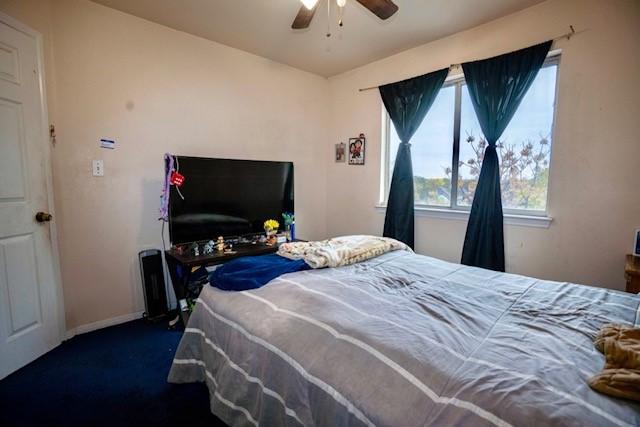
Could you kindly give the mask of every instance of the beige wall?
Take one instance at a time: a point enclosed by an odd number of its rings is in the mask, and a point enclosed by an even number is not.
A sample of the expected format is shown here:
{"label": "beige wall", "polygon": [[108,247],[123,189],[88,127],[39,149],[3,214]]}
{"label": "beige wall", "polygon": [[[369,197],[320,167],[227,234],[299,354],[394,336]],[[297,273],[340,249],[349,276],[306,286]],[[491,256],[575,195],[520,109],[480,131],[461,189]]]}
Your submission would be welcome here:
{"label": "beige wall", "polygon": [[[358,92],[358,88],[396,81],[469,60],[483,58],[528,46],[567,33],[569,24],[585,32],[555,45],[562,50],[549,198],[549,214],[554,218],[549,230],[505,225],[507,270],[537,277],[591,284],[620,289],[624,288],[623,268],[625,254],[631,250],[634,229],[640,226],[640,201],[638,197],[638,160],[640,156],[640,93],[637,82],[640,71],[640,2],[629,0],[552,0],[487,24],[401,53],[330,79],[331,95],[331,132],[327,151],[336,143],[363,131],[368,136],[367,163],[363,168],[328,161],[327,170],[327,222],[329,235],[348,233],[381,233],[385,214],[374,209],[379,197],[381,142],[381,102],[377,91]],[[416,217],[416,248],[418,252],[452,261],[459,262],[467,221]]]}
{"label": "beige wall", "polygon": [[[165,152],[200,156],[294,161],[298,235],[307,238],[323,238],[326,232],[325,163],[321,160],[326,152],[328,105],[327,80],[253,55],[142,20],[84,0],[58,0],[50,5],[47,1],[3,2],[0,9],[43,32],[49,43],[53,40],[53,54],[46,64],[55,70],[55,103],[59,108],[52,108],[59,139],[53,157],[55,198],[67,325],[67,329],[143,310],[144,306],[137,267],[137,251],[149,247],[161,247],[161,224],[157,219]],[[91,159],[104,159],[106,173],[103,178],[91,177]],[[100,149],[97,143],[101,137],[116,138],[118,147],[113,151]]]}
{"label": "beige wall", "polygon": [[[82,0],[0,0],[0,9],[44,34],[49,114],[59,133],[53,156],[56,212],[68,329],[144,309],[135,256],[140,249],[161,246],[160,223],[156,221],[164,151],[192,155],[295,161],[296,167],[296,208],[300,236],[311,238],[350,233],[381,233],[384,214],[375,210],[379,192],[382,106],[376,91],[358,92],[358,88],[413,76],[462,61],[486,57],[527,46],[564,33],[570,24],[589,31],[556,45],[562,50],[549,208],[554,220],[549,230],[506,226],[507,270],[540,277],[623,288],[622,257],[630,250],[633,229],[640,225],[640,208],[636,190],[640,107],[636,81],[640,68],[637,46],[640,36],[640,3],[635,1],[553,0],[474,29],[402,53],[328,80],[249,54],[179,32]],[[458,262],[467,222],[418,217],[416,223],[417,251]],[[368,136],[367,164],[362,168],[332,163],[333,144],[361,132]],[[106,177],[93,179],[89,168],[92,158],[105,160]],[[114,152],[97,148],[100,137],[115,137],[118,147]]]}

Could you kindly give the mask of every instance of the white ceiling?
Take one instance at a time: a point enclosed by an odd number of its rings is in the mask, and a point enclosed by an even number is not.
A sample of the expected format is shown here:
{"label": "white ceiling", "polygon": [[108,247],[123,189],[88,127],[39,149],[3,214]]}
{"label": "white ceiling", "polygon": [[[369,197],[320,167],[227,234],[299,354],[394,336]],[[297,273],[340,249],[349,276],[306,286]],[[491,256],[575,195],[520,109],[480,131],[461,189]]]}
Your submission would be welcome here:
{"label": "white ceiling", "polygon": [[322,1],[308,30],[294,30],[290,28],[301,4],[299,0],[93,0],[99,3],[145,19],[324,76],[332,76],[396,53],[487,22],[533,5],[544,0],[394,0],[400,10],[387,21],[382,21],[354,0],[347,0],[344,15],[344,27],[338,29],[335,11],[335,0],[332,0],[331,38],[326,37],[328,19],[325,0]]}

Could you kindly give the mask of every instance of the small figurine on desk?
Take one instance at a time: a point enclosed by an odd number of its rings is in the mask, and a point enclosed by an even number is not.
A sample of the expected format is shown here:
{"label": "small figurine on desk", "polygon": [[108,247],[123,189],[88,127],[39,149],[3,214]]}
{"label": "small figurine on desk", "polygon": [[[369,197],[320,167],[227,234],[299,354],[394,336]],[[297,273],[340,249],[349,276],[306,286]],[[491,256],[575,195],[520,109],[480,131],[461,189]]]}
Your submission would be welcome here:
{"label": "small figurine on desk", "polygon": [[195,257],[196,255],[196,257],[200,255],[199,251],[199,247],[197,243],[195,241],[190,247],[190,251],[192,252]]}
{"label": "small figurine on desk", "polygon": [[216,243],[216,248],[218,252],[224,252],[224,248],[225,244],[224,239],[222,236],[219,236]]}
{"label": "small figurine on desk", "polygon": [[203,254],[208,255],[213,253],[214,252],[215,244],[213,240],[210,240],[204,245],[203,250]]}
{"label": "small figurine on desk", "polygon": [[272,246],[276,244],[277,242],[277,235],[273,234],[274,235],[269,235],[267,238],[267,242],[265,243],[269,246]]}
{"label": "small figurine on desk", "polygon": [[233,244],[230,243],[224,250],[224,253],[227,254],[233,254],[237,253],[233,250]]}
{"label": "small figurine on desk", "polygon": [[266,234],[267,240],[267,245],[271,246],[275,244],[277,239],[275,235],[276,235],[279,227],[279,223],[274,219],[270,219],[264,222],[264,229]]}

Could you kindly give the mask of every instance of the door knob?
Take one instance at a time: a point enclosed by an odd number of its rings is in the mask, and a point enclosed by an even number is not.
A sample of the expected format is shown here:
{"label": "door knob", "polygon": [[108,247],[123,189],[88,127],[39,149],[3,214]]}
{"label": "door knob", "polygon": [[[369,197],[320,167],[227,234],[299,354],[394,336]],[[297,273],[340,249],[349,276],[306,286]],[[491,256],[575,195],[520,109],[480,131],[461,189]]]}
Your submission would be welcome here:
{"label": "door knob", "polygon": [[35,216],[36,221],[42,223],[51,221],[53,217],[52,216],[51,214],[44,212],[37,212]]}

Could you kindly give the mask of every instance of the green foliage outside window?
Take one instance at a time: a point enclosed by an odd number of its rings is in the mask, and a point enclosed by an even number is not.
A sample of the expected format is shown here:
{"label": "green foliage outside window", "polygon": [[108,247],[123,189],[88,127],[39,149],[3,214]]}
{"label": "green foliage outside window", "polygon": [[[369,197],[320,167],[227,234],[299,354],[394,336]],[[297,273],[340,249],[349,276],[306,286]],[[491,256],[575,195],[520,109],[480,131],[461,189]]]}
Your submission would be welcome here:
{"label": "green foliage outside window", "polygon": [[[548,137],[541,137],[536,141],[525,141],[510,144],[501,140],[496,145],[500,163],[501,187],[503,206],[508,209],[545,210],[549,173],[550,144]],[[458,177],[458,185],[457,206],[468,206],[472,204],[474,192],[480,172],[483,158],[487,143],[483,137],[477,138],[472,134],[467,134],[467,138],[460,142],[471,147],[474,154],[471,158],[459,161],[459,170],[467,172]],[[427,178],[419,176],[414,176],[414,195],[416,203],[440,206],[449,206],[452,169],[448,166],[443,168],[447,178]],[[465,179],[462,175],[472,177]]]}

